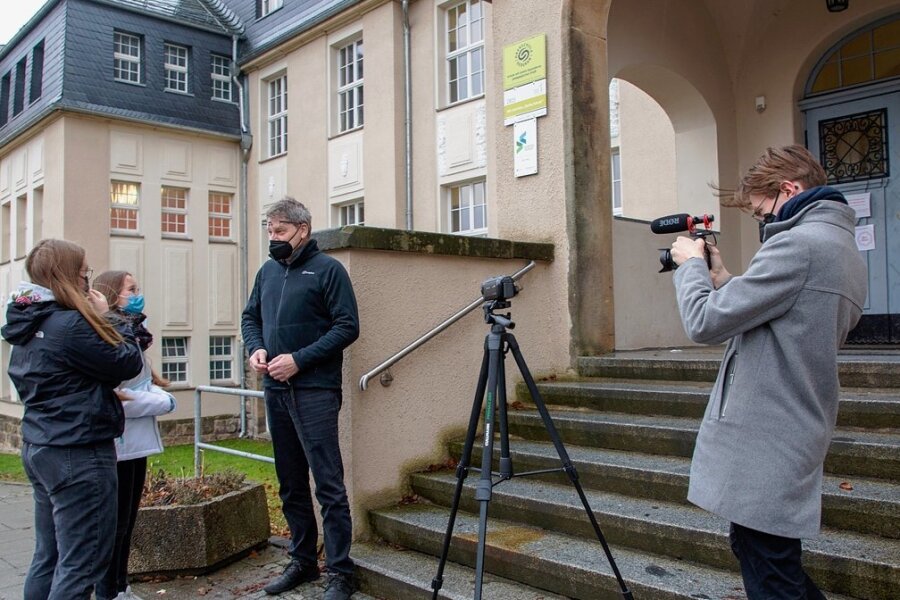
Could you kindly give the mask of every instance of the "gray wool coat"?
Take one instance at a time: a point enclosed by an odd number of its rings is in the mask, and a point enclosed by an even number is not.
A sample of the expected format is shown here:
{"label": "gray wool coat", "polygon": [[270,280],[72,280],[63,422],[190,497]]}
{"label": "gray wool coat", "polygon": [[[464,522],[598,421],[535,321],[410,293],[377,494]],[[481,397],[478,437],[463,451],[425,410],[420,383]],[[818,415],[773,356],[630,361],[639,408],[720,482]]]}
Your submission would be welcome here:
{"label": "gray wool coat", "polygon": [[694,258],[683,263],[674,274],[677,301],[687,335],[696,343],[715,344],[729,341],[698,435],[691,466],[688,501],[730,521],[759,531],[794,539],[817,536],[820,528],[823,464],[836,420],[839,390],[836,355],[851,328],[858,322],[867,294],[867,269],[854,240],[855,213],[850,207],[838,202],[823,200],[812,203],[789,220],[766,225],[764,243],[742,276],[734,277],[716,291],[704,260]]}

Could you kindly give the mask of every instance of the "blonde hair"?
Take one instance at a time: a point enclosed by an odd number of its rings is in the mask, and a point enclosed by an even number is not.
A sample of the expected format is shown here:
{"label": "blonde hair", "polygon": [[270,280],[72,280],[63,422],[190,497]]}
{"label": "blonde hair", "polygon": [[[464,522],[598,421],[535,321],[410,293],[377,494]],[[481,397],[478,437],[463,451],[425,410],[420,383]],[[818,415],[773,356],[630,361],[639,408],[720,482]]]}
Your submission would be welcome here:
{"label": "blonde hair", "polygon": [[83,248],[69,241],[57,239],[43,239],[28,254],[25,263],[25,268],[32,282],[52,290],[56,302],[65,308],[77,310],[104,341],[115,346],[123,341],[121,334],[92,307],[80,285],[82,267],[86,253]]}
{"label": "blonde hair", "polygon": [[767,148],[765,152],[746,173],[739,182],[736,190],[725,190],[717,187],[723,206],[746,208],[750,206],[749,195],[754,194],[763,194],[767,197],[777,196],[782,181],[796,181],[802,184],[806,189],[823,185],[828,181],[825,170],[817,160],[804,146],[795,144],[777,148]]}

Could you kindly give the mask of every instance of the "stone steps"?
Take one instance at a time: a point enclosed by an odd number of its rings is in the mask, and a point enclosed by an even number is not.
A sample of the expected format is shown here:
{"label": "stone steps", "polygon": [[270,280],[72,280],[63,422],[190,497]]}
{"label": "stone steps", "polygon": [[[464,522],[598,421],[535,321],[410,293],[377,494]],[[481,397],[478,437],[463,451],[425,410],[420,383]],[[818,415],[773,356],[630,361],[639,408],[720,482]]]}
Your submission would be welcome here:
{"label": "stone steps", "polygon": [[[518,523],[491,518],[487,522],[486,571],[570,598],[589,600],[621,600],[621,592],[599,542]],[[662,556],[636,552],[612,545],[611,552],[624,580],[636,598],[643,600],[684,600],[700,598],[737,599],[745,598],[739,576],[735,571],[714,569]],[[447,525],[448,511],[425,503],[374,511],[371,516],[374,527],[387,541],[439,558]],[[448,560],[474,568],[479,518],[466,512],[458,512]],[[436,558],[430,575],[436,573]]]}
{"label": "stone steps", "polygon": [[[686,504],[690,465],[688,458],[655,455],[588,447],[567,445],[566,450],[584,487],[651,500]],[[823,525],[893,538],[900,538],[900,485],[885,480],[841,477],[826,475],[824,483],[823,504]],[[561,463],[553,444],[523,440],[512,440],[510,446],[510,455],[515,473],[559,468]],[[553,482],[568,481],[561,472],[537,475],[536,479]],[[462,439],[450,443],[451,456],[458,460],[462,452],[463,444]],[[481,447],[475,446],[471,465],[480,466]],[[495,457],[500,455],[495,447]]]}
{"label": "stone steps", "polygon": [[[745,598],[737,564],[730,550],[726,521],[689,504],[686,497],[691,457],[699,425],[721,356],[720,348],[629,352],[578,359],[580,378],[547,378],[537,384],[621,571],[636,599],[684,598],[733,600]],[[823,534],[817,540],[804,540],[804,565],[829,598],[880,600],[896,598],[900,580],[900,353],[841,354],[839,369],[843,387],[837,428],[826,460],[823,502]],[[573,485],[561,471],[516,478],[494,484],[489,510],[486,573],[528,586],[521,597],[531,599],[534,589],[569,598],[622,598],[619,589]],[[373,590],[393,579],[407,597],[430,597],[430,583],[435,574],[456,480],[454,471],[411,475],[411,485],[420,502],[371,512],[373,531],[392,547],[405,547],[412,566],[400,573],[400,556],[390,555],[382,561]],[[519,384],[508,408],[511,461],[516,474],[561,468],[560,460],[524,386]],[[481,475],[471,468],[464,488],[445,578],[446,597],[471,597],[478,524],[474,487]],[[449,455],[458,458],[462,449],[461,439],[449,442]],[[480,436],[471,463],[480,467]],[[465,580],[461,587],[451,587],[450,578]]]}
{"label": "stone steps", "polygon": [[[431,581],[437,574],[439,558],[411,550],[399,548],[383,543],[354,543],[352,553],[361,587],[380,597],[392,600],[419,600],[432,597]],[[483,596],[492,600],[565,600],[562,596],[486,573],[483,579]],[[449,561],[445,565],[442,584],[438,598],[442,600],[471,600],[475,577],[475,570]]]}
{"label": "stone steps", "polygon": [[[642,381],[604,378],[590,378],[574,381],[538,382],[538,388],[544,404],[606,412],[672,416],[677,417],[702,418],[712,386],[712,382]],[[843,388],[837,426],[880,428],[900,428],[900,393],[896,390],[881,388]],[[526,398],[528,393],[523,384],[517,385],[517,397]]]}
{"label": "stone steps", "polygon": [[[693,506],[638,498],[586,489],[585,495],[608,542],[618,546],[651,553],[665,547],[666,554],[679,559],[723,569],[738,569],[728,543],[728,522]],[[818,540],[804,540],[804,567],[821,587],[840,593],[861,593],[862,597],[886,600],[893,597],[900,574],[900,542],[894,539],[827,529]],[[491,516],[590,540],[594,533],[574,486],[561,476],[561,482],[556,484],[522,478],[499,483],[494,487],[489,509]],[[456,483],[455,474],[446,473],[414,474],[412,481],[414,491],[431,502],[449,508]],[[460,509],[477,514],[479,506],[474,497],[475,484],[481,475],[474,473],[467,478],[461,498]]]}
{"label": "stone steps", "polygon": [[[550,406],[549,410],[555,427],[566,445],[579,445],[691,458],[700,420],[695,418],[563,410]],[[840,475],[900,480],[900,430],[870,430],[863,428],[836,428],[825,464],[826,471]],[[508,412],[509,433],[528,439],[548,439],[543,421],[536,410],[512,410]]]}

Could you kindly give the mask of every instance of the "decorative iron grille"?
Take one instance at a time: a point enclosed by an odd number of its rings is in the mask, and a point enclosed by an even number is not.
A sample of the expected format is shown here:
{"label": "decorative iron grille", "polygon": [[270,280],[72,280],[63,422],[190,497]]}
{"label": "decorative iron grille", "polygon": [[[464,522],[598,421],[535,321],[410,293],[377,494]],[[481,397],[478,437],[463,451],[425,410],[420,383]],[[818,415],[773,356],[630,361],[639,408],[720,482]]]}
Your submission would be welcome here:
{"label": "decorative iron grille", "polygon": [[880,178],[889,176],[888,146],[887,135],[888,130],[886,108],[818,122],[821,147],[821,162],[825,169],[829,184],[843,183]]}

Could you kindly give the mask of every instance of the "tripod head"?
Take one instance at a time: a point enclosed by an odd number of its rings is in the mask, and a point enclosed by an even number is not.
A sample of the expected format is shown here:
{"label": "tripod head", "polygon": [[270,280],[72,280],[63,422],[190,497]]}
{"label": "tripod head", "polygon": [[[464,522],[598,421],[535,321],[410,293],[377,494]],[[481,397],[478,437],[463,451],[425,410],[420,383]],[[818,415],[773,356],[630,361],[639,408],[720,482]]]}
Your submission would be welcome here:
{"label": "tripod head", "polygon": [[495,314],[494,311],[505,309],[511,307],[511,302],[507,300],[496,300],[486,301],[483,306],[485,324],[498,325],[504,328],[513,329],[516,325],[511,319],[511,314],[509,311],[504,315]]}

